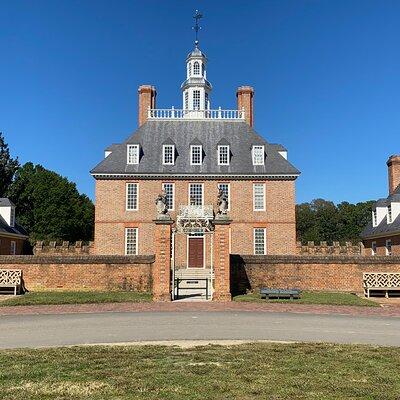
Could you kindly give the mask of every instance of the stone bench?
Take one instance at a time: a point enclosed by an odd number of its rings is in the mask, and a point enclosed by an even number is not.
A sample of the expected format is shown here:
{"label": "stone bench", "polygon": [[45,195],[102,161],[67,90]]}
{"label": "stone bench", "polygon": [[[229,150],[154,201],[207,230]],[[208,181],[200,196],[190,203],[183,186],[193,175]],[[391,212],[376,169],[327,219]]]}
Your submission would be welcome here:
{"label": "stone bench", "polygon": [[22,272],[21,270],[9,269],[0,269],[0,288],[13,288],[14,290],[14,295],[18,294],[17,293],[17,289],[19,293],[21,288],[22,278]]}
{"label": "stone bench", "polygon": [[276,298],[278,299],[282,298],[295,299],[299,299],[301,295],[301,290],[297,289],[277,289],[265,288],[261,288],[260,290],[261,298],[264,299]]}
{"label": "stone bench", "polygon": [[371,272],[367,273],[363,273],[363,280],[364,292],[365,296],[369,298],[371,291],[381,291],[385,292],[385,297],[388,298],[389,296],[389,291],[400,291],[400,273],[390,272]]}

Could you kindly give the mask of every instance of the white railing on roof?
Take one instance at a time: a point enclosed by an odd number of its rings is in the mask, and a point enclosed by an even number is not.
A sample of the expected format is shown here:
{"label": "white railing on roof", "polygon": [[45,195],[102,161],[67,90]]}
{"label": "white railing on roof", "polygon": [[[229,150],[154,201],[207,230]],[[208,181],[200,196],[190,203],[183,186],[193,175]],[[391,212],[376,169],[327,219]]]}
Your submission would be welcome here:
{"label": "white railing on roof", "polygon": [[245,110],[224,110],[220,108],[215,110],[194,110],[176,109],[172,108],[170,109],[148,109],[148,119],[166,120],[181,119],[185,119],[200,120],[204,119],[221,120],[245,120]]}

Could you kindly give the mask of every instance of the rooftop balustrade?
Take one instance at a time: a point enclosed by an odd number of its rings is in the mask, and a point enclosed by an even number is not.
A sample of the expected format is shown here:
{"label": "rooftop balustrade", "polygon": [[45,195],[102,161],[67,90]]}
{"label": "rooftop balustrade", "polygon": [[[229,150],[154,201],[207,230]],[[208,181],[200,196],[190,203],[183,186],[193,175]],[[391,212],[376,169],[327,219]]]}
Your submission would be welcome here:
{"label": "rooftop balustrade", "polygon": [[178,109],[173,108],[169,109],[148,109],[148,120],[175,120],[179,119],[196,120],[245,120],[245,110],[224,110],[220,108],[213,110],[194,110]]}

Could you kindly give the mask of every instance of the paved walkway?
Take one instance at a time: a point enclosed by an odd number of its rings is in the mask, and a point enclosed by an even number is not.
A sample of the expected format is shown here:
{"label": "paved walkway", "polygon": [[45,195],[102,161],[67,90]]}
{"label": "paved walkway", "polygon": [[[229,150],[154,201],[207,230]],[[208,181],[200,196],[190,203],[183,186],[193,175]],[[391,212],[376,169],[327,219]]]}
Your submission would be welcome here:
{"label": "paved walkway", "polygon": [[400,304],[387,304],[381,307],[342,306],[320,305],[313,305],[282,303],[257,303],[235,302],[171,302],[169,303],[116,303],[94,304],[70,305],[28,306],[4,307],[0,307],[0,315],[58,314],[81,313],[127,312],[135,313],[140,312],[200,312],[204,311],[211,312],[262,312],[275,313],[283,312],[296,313],[319,314],[336,314],[362,316],[400,317]]}
{"label": "paved walkway", "polygon": [[358,343],[379,345],[400,346],[400,318],[366,315],[317,314],[284,312],[246,311],[196,311],[182,308],[178,311],[167,311],[164,304],[163,311],[139,312],[118,312],[28,315],[4,315],[0,317],[0,348],[40,347],[93,344],[135,343],[145,341],[184,341],[245,340],[302,341],[313,342]]}

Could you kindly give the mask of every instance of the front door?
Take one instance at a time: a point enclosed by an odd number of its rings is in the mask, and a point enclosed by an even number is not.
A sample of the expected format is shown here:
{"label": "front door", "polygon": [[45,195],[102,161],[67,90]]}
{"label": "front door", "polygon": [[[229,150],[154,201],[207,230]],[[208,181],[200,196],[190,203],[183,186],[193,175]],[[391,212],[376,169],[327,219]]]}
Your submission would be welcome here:
{"label": "front door", "polygon": [[188,240],[188,267],[191,268],[203,268],[204,266],[204,237],[189,237]]}

